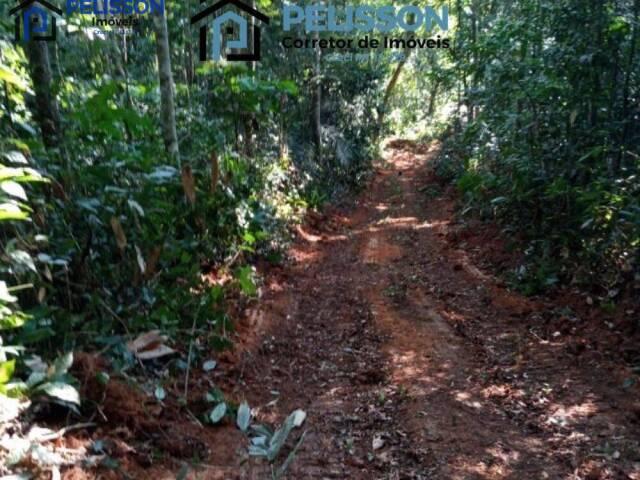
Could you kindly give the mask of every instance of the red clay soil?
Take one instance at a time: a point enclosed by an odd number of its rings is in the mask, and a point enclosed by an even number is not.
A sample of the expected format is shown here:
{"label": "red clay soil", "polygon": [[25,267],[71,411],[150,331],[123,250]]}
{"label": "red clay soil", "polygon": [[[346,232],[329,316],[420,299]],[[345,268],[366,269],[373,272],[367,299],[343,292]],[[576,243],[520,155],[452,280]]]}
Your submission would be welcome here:
{"label": "red clay soil", "polygon": [[[433,178],[429,162],[437,152],[437,145],[417,147],[407,142],[395,142],[387,151],[387,166],[378,170],[367,192],[349,205],[324,216],[315,216],[299,231],[287,265],[268,275],[262,300],[241,321],[243,344],[217,370],[215,380],[232,399],[249,401],[259,422],[277,425],[297,407],[307,411],[306,437],[285,479],[640,479],[640,411],[637,386],[623,384],[631,373],[602,353],[594,343],[576,336],[582,319],[568,314],[562,303],[527,299],[511,292],[487,270],[476,266],[473,254],[452,241],[454,202],[449,194],[435,198],[420,192]],[[190,471],[188,479],[269,479],[272,469],[262,461],[247,457],[247,441],[234,425],[200,426],[176,412],[163,412],[165,446],[172,444],[179,454],[146,454],[140,430],[126,440],[137,452],[120,455],[127,478],[175,479],[182,464],[197,454],[201,461]],[[203,372],[194,372],[193,393],[212,383]],[[101,470],[86,477],[125,478],[123,474]],[[502,248],[499,241],[487,237],[487,247]],[[84,478],[76,468],[67,478]],[[289,448],[302,433],[295,429]],[[284,462],[284,453],[276,460],[276,467]],[[197,413],[205,406],[189,405]],[[158,432],[148,432],[149,439],[157,438]]]}

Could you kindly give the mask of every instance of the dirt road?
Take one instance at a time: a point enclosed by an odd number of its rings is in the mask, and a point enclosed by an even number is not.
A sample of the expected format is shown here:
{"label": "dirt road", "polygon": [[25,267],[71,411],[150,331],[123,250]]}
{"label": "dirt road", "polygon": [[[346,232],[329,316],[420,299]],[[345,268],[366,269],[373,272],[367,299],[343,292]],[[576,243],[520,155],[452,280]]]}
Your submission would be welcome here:
{"label": "dirt road", "polygon": [[[249,400],[259,421],[276,424],[297,407],[307,411],[307,436],[287,474],[287,479],[571,479],[640,478],[636,391],[623,392],[619,376],[591,346],[576,349],[569,330],[556,331],[558,311],[510,293],[498,280],[475,266],[468,253],[448,242],[453,213],[453,202],[430,184],[429,162],[438,148],[397,142],[387,152],[387,165],[379,169],[370,187],[355,203],[302,226],[290,256],[295,260],[271,277],[260,305],[250,312],[242,327],[249,339],[241,356],[226,374],[234,378],[232,395]],[[197,478],[269,478],[269,468],[245,456],[246,441],[233,426],[215,428],[204,440],[210,452]]]}

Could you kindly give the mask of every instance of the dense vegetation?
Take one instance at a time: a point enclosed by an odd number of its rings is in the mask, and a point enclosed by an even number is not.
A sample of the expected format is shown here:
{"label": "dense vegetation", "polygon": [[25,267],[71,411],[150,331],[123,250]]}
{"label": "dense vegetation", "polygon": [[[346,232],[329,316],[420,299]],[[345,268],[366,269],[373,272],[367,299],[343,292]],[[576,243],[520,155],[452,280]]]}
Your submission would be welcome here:
{"label": "dense vegetation", "polygon": [[512,275],[528,294],[571,281],[602,293],[614,307],[618,293],[640,281],[640,95],[639,0],[454,0],[451,4],[451,30],[452,48],[373,52],[358,60],[332,61],[318,49],[282,49],[280,3],[261,0],[255,5],[273,20],[264,29],[261,62],[198,62],[197,35],[188,22],[198,2],[168,2],[167,15],[143,20],[137,35],[94,36],[88,16],[65,17],[56,42],[14,42],[10,1],[0,5],[0,256],[0,394],[16,398],[46,395],[71,404],[79,403],[68,371],[73,358],[66,353],[78,349],[98,350],[114,359],[114,368],[127,368],[137,363],[124,343],[139,334],[157,329],[177,339],[190,339],[196,330],[209,341],[201,350],[227,348],[233,323],[224,302],[256,297],[260,281],[253,266],[260,259],[278,263],[288,236],[287,226],[305,213],[365,183],[383,137],[394,133],[444,141],[436,171],[457,185],[464,197],[463,211],[502,221],[508,234],[523,240],[524,261]]}
{"label": "dense vegetation", "polygon": [[470,207],[504,222],[512,233],[524,234],[526,262],[516,274],[528,293],[562,282],[573,282],[597,290],[605,296],[615,297],[621,286],[638,282],[640,235],[640,184],[638,177],[640,134],[638,24],[640,1],[564,1],[526,0],[509,2],[454,2],[459,25],[451,58],[434,57],[438,64],[429,74],[431,89],[448,88],[454,100],[445,122],[453,128],[440,165],[440,173],[455,180],[467,199]]}
{"label": "dense vegetation", "polygon": [[[258,69],[256,64],[197,62],[197,46],[189,27],[190,5],[180,3],[169,7],[167,26],[162,17],[141,24],[139,35],[94,37],[87,17],[71,16],[56,44],[1,42],[3,102],[1,106],[3,279],[1,293],[3,329],[15,327],[3,339],[48,356],[90,343],[129,363],[122,336],[155,329],[176,334],[195,326],[208,332],[211,347],[222,348],[230,343],[226,334],[232,326],[222,304],[228,289],[252,296],[257,292],[251,261],[259,256],[277,262],[282,242],[286,240],[286,223],[298,217],[308,205],[317,206],[335,193],[360,183],[371,162],[376,126],[367,125],[367,113],[377,104],[376,81],[385,75],[385,64],[361,66],[356,76],[350,65],[328,65],[319,72],[315,50],[282,51],[276,44],[278,24],[272,24],[264,39],[266,55]],[[1,28],[8,39],[13,35],[13,22],[4,19]],[[260,7],[276,19],[277,6],[266,3]],[[3,384],[9,379],[14,363],[4,363]],[[234,280],[212,285],[206,274]],[[170,38],[171,55],[167,58],[161,45]],[[8,17],[9,4],[2,4],[3,18]],[[3,355],[19,353],[4,346]],[[318,117],[309,114],[319,107]]]}

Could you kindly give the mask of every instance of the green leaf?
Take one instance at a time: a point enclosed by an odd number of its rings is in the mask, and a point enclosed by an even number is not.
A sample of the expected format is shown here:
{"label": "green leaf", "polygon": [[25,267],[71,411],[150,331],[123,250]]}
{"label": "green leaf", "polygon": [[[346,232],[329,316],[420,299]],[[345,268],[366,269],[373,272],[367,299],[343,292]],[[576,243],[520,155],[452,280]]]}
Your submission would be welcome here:
{"label": "green leaf", "polygon": [[306,413],[302,410],[296,410],[289,415],[281,428],[276,431],[272,437],[269,444],[268,455],[269,461],[273,461],[278,455],[280,451],[285,444],[288,437],[291,432],[295,427],[300,427],[306,418]]}
{"label": "green leaf", "polygon": [[291,464],[295,458],[300,447],[304,441],[307,431],[303,432],[303,433],[293,449],[287,457],[287,458],[280,468],[278,470],[276,474],[276,478],[280,478],[284,475]]}
{"label": "green leaf", "polygon": [[15,370],[15,360],[9,360],[11,361],[1,362],[0,365],[0,384],[6,384],[12,377]]}
{"label": "green leaf", "polygon": [[251,411],[249,406],[247,402],[243,402],[238,408],[237,417],[237,426],[242,432],[246,432],[250,424],[251,418]]}
{"label": "green leaf", "polygon": [[55,360],[54,365],[54,376],[57,377],[61,376],[67,373],[69,369],[73,363],[73,352],[68,352]]}
{"label": "green leaf", "polygon": [[0,312],[0,330],[5,330],[18,328],[24,325],[30,317],[21,312],[16,312],[8,315],[4,315]]}
{"label": "green leaf", "polygon": [[255,283],[253,279],[253,272],[251,266],[239,267],[241,268],[236,269],[235,275],[238,282],[243,293],[248,296],[254,296],[257,292],[257,288]]}
{"label": "green leaf", "polygon": [[39,387],[38,390],[44,392],[49,396],[60,400],[78,405],[80,405],[80,397],[76,388],[69,384],[57,381],[55,382],[48,382]]}
{"label": "green leaf", "polygon": [[294,427],[299,427],[303,424],[305,420],[307,415],[305,411],[298,409],[291,414],[293,420],[292,421]]}
{"label": "green leaf", "polygon": [[145,215],[144,209],[142,207],[137,201],[130,199],[127,202],[130,208],[136,212],[142,217],[146,216]]}
{"label": "green leaf", "polygon": [[25,82],[14,72],[4,65],[0,65],[0,80],[8,83],[14,85],[21,90],[26,90],[27,86]]}
{"label": "green leaf", "polygon": [[154,394],[156,399],[161,402],[162,401],[166,398],[166,392],[164,388],[160,386],[159,386],[155,389]]}
{"label": "green leaf", "polygon": [[251,440],[251,445],[254,445],[260,447],[266,447],[268,443],[269,438],[265,436],[261,436],[257,437],[253,437]]}
{"label": "green leaf", "polygon": [[256,238],[253,234],[249,232],[245,232],[243,236],[243,239],[247,244],[251,245],[255,244],[256,240]]}
{"label": "green leaf", "polygon": [[298,94],[298,88],[294,81],[288,80],[283,80],[277,83],[278,88],[294,96]]}
{"label": "green leaf", "polygon": [[257,425],[252,425],[251,428],[252,430],[261,436],[267,437],[269,439],[273,436],[273,432],[266,426],[261,424]]}
{"label": "green leaf", "polygon": [[269,446],[268,453],[268,457],[269,461],[273,461],[278,455],[280,451],[284,445],[290,433],[293,428],[293,422],[290,415],[287,419],[281,428],[276,431],[271,439]]}
{"label": "green leaf", "polygon": [[17,164],[28,164],[28,162],[25,156],[22,152],[13,150],[9,152],[3,153],[3,155],[10,163]]}
{"label": "green leaf", "polygon": [[28,213],[20,209],[18,205],[11,203],[2,203],[0,206],[0,221],[5,220],[24,220],[29,217]]}
{"label": "green leaf", "polygon": [[227,411],[227,406],[225,402],[221,402],[210,412],[209,416],[209,420],[214,424],[218,423],[225,415]]}
{"label": "green leaf", "polygon": [[96,374],[96,378],[101,385],[105,386],[109,383],[110,379],[110,377],[108,373],[104,372],[101,371]]}
{"label": "green leaf", "polygon": [[17,298],[9,293],[8,286],[7,288],[6,282],[2,281],[0,281],[0,301],[6,302],[9,303],[13,303],[17,301]]}
{"label": "green leaf", "polygon": [[268,458],[268,451],[264,447],[257,445],[250,445],[248,451],[249,455],[252,456],[260,458]]}
{"label": "green leaf", "polygon": [[45,372],[37,371],[33,371],[29,376],[26,382],[26,383],[29,388],[33,388],[37,386],[46,380],[47,376]]}
{"label": "green leaf", "polygon": [[0,189],[7,193],[7,194],[25,201],[27,200],[27,196],[25,191],[23,187],[18,183],[9,179],[8,181],[4,181],[0,183]]}
{"label": "green leaf", "polygon": [[203,367],[202,367],[205,372],[207,372],[211,371],[215,369],[217,365],[217,362],[214,360],[209,360],[205,362],[204,361]]}
{"label": "green leaf", "polygon": [[37,273],[37,270],[33,259],[29,253],[23,250],[14,250],[8,253],[8,254],[11,259],[15,264]]}

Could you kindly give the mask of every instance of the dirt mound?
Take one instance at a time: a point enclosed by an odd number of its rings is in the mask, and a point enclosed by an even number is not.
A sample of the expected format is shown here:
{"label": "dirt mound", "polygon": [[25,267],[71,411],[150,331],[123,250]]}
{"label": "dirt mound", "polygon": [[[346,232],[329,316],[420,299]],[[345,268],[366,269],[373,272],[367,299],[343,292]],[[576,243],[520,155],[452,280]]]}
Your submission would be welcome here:
{"label": "dirt mound", "polygon": [[110,376],[108,380],[101,380],[100,374],[109,374],[110,368],[107,361],[99,356],[85,353],[76,354],[72,373],[81,383],[80,391],[83,398],[100,407],[101,419],[106,423],[113,424],[128,428],[131,432],[150,431],[159,428],[159,423],[152,415],[152,408],[149,398],[134,385],[119,378]]}

